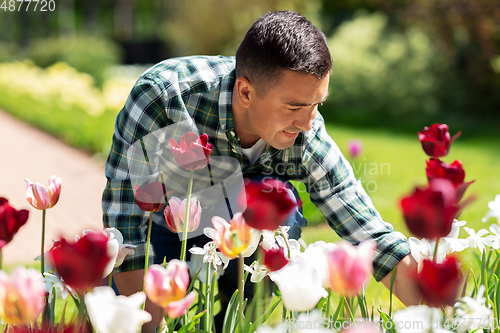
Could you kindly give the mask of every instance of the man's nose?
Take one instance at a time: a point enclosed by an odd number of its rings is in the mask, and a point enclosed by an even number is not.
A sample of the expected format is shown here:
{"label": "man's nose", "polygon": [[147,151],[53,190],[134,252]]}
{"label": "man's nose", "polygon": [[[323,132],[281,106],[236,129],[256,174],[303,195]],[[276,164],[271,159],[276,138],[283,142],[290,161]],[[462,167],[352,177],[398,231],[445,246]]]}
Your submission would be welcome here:
{"label": "man's nose", "polygon": [[309,131],[312,127],[312,120],[315,118],[317,110],[317,106],[315,106],[311,108],[313,109],[306,109],[302,110],[301,114],[299,114],[297,118],[294,120],[293,125],[298,128],[304,131]]}

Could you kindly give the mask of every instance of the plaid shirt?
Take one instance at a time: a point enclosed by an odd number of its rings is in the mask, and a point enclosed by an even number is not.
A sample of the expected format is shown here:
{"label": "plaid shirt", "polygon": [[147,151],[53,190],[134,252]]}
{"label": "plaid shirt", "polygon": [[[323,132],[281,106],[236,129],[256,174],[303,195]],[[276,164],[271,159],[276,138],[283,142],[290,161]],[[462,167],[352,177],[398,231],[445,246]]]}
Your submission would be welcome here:
{"label": "plaid shirt", "polygon": [[[339,236],[355,244],[367,239],[374,239],[378,242],[374,262],[374,276],[378,281],[388,274],[397,263],[409,253],[409,245],[404,235],[394,231],[391,225],[383,221],[360,183],[355,177],[351,167],[325,129],[323,118],[318,112],[313,122],[313,129],[300,133],[292,147],[281,151],[270,146],[251,167],[248,160],[242,153],[238,138],[234,130],[231,107],[235,61],[234,57],[208,56],[197,56],[165,60],[147,70],[137,81],[116,121],[111,151],[107,161],[105,173],[108,181],[102,199],[104,226],[118,228],[124,236],[124,243],[136,245],[135,254],[127,257],[118,270],[126,271],[144,268],[146,233],[149,213],[141,211],[134,201],[133,183],[131,177],[129,149],[134,145],[156,146],[150,142],[159,140],[158,135],[151,135],[170,125],[185,123],[194,124],[200,133],[206,133],[214,147],[212,159],[221,156],[231,157],[238,161],[244,174],[253,173],[278,175],[286,179],[303,181],[312,201],[320,210],[330,226]],[[152,175],[157,175],[163,164],[173,163],[172,158],[163,159],[161,150],[147,148],[150,157],[144,164],[143,169],[149,168]],[[187,186],[187,177],[169,177],[164,183],[176,180],[179,186]],[[165,224],[162,212],[153,214],[154,223]],[[144,140],[149,136],[156,140]]]}

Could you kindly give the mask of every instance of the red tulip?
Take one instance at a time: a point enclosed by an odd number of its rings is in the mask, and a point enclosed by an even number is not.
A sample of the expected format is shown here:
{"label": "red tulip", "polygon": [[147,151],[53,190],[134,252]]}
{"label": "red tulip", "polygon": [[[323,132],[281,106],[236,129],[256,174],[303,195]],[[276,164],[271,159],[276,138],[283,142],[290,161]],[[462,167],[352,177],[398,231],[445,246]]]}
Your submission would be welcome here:
{"label": "red tulip", "polygon": [[166,194],[165,186],[161,183],[157,182],[153,182],[146,185],[142,190],[139,186],[135,185],[135,189],[136,191],[134,196],[136,203],[143,211],[152,212],[156,212],[162,210],[165,204],[165,200]]}
{"label": "red tulip", "polygon": [[211,154],[213,150],[213,145],[208,142],[208,135],[205,133],[198,137],[194,132],[189,132],[184,134],[178,143],[172,138],[170,139],[171,147],[171,151],[178,165],[185,169],[190,170],[201,169],[207,166]]}
{"label": "red tulip", "polygon": [[[291,190],[287,189],[285,183],[275,179],[269,178],[259,182],[250,180],[245,180],[245,193],[242,193],[240,200],[246,202],[246,209],[243,213],[243,217],[248,225],[256,229],[263,230],[275,230],[284,223],[291,213],[297,206],[297,202]],[[244,206],[245,202],[240,203]]]}
{"label": "red tulip", "polygon": [[426,259],[423,260],[422,268],[421,272],[415,275],[416,283],[428,305],[431,306],[438,307],[446,305],[453,305],[455,303],[462,280],[459,270],[459,264],[454,257],[449,257],[441,263],[439,263]]}
{"label": "red tulip", "polygon": [[52,260],[57,271],[66,284],[79,291],[87,291],[100,284],[106,267],[110,259],[107,253],[107,247],[108,237],[101,233],[88,233],[74,243],[69,243],[63,238],[54,245],[50,252]]}
{"label": "red tulip", "polygon": [[465,172],[462,166],[462,161],[456,160],[451,164],[447,164],[436,158],[431,158],[427,163],[426,173],[429,180],[430,181],[437,178],[444,178],[450,180],[453,184],[456,190],[457,197],[457,201],[460,201],[469,185],[475,181],[464,183],[465,176]]}
{"label": "red tulip", "polygon": [[0,197],[0,250],[13,239],[13,238],[18,231],[20,227],[24,225],[27,221],[29,215],[29,211],[24,209],[20,210],[17,210],[11,207],[7,199]]}
{"label": "red tulip", "polygon": [[407,227],[416,237],[423,238],[434,239],[447,236],[451,230],[453,219],[455,218],[459,208],[456,202],[456,191],[451,181],[444,179],[436,179],[431,181],[428,188],[415,188],[414,192],[409,196],[405,197],[401,200],[401,205]]}
{"label": "red tulip", "polygon": [[423,131],[418,132],[418,136],[424,150],[426,154],[432,157],[436,158],[446,156],[450,150],[450,146],[453,141],[460,136],[461,132],[459,132],[450,139],[450,135],[448,131],[448,125],[444,124],[433,124],[430,128],[425,126]]}
{"label": "red tulip", "polygon": [[283,248],[280,247],[276,249],[271,249],[268,251],[264,250],[264,265],[271,271],[275,271],[279,270],[285,266],[288,262],[288,259],[285,257]]}

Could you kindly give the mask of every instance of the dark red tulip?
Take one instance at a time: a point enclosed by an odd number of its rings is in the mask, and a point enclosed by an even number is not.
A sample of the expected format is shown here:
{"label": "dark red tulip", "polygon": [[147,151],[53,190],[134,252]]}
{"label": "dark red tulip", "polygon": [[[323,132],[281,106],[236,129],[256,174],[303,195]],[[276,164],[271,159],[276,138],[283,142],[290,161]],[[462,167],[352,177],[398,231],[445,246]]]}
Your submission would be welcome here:
{"label": "dark red tulip", "polygon": [[460,136],[461,132],[457,132],[451,139],[448,130],[448,125],[444,124],[433,124],[430,128],[425,126],[423,131],[418,132],[418,136],[423,148],[425,152],[428,156],[437,158],[442,157],[447,155],[450,149],[451,144],[454,140]]}
{"label": "dark red tulip", "polygon": [[0,197],[0,250],[7,244],[11,241],[20,228],[22,226],[28,221],[29,211],[24,209],[18,210],[14,209],[9,203],[7,199]]}
{"label": "dark red tulip", "polygon": [[243,201],[242,205],[246,204],[246,209],[243,213],[243,217],[248,225],[256,229],[263,230],[275,230],[284,223],[291,213],[297,206],[297,202],[292,192],[286,188],[285,183],[276,179],[269,178],[259,181],[245,180],[245,193],[239,199]]}
{"label": "dark red tulip", "polygon": [[190,170],[201,169],[207,166],[208,162],[213,150],[213,145],[208,142],[208,135],[205,133],[198,137],[194,132],[188,132],[183,135],[178,143],[172,138],[170,139],[171,147],[171,151],[178,165],[185,169]]}
{"label": "dark red tulip", "polygon": [[99,285],[103,279],[104,271],[110,259],[107,253],[107,247],[108,237],[101,233],[93,232],[85,235],[74,243],[69,243],[63,238],[54,245],[50,252],[51,258],[57,271],[64,281],[67,284],[79,292],[87,291]]}
{"label": "dark red tulip", "polygon": [[276,271],[282,268],[288,263],[288,259],[285,257],[283,248],[279,247],[278,249],[271,249],[268,251],[264,250],[264,265],[271,271]]}
{"label": "dark red tulip", "polygon": [[453,257],[449,257],[441,263],[437,263],[428,259],[424,259],[422,265],[422,271],[415,276],[417,285],[428,306],[440,307],[445,305],[449,305],[453,306],[456,300],[462,281],[461,275],[459,271],[459,262]]}
{"label": "dark red tulip", "polygon": [[456,202],[456,191],[451,181],[439,178],[431,181],[428,188],[415,188],[414,192],[409,196],[405,197],[401,200],[401,205],[406,224],[409,230],[417,237],[421,238],[434,239],[447,236],[451,230],[453,219],[455,218],[459,208]]}
{"label": "dark red tulip", "polygon": [[135,185],[135,189],[136,191],[134,196],[136,203],[143,211],[152,212],[156,212],[162,210],[165,204],[165,200],[166,194],[165,186],[161,183],[157,182],[153,182],[146,185],[142,190],[139,186]]}
{"label": "dark red tulip", "polygon": [[456,190],[457,197],[457,201],[460,201],[469,185],[475,181],[464,183],[465,176],[465,172],[462,166],[462,161],[456,160],[451,164],[447,164],[436,158],[432,158],[427,162],[426,173],[429,181],[439,178],[444,178],[450,180],[453,184]]}

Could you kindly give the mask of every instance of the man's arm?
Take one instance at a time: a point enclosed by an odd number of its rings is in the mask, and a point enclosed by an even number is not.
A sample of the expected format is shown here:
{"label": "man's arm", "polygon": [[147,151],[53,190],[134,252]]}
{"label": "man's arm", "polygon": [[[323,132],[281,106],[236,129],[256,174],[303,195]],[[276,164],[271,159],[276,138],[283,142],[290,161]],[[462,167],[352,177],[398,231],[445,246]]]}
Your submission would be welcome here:
{"label": "man's arm", "polygon": [[[143,290],[143,285],[144,269],[130,271],[117,273],[113,273],[113,278],[118,289],[121,296],[122,295],[129,296],[135,293],[139,292]],[[147,297],[145,310],[151,314],[152,318],[151,322],[145,323],[142,327],[142,333],[155,333],[155,328],[161,324],[163,319],[163,309],[153,303]]]}
{"label": "man's arm", "polygon": [[[420,304],[421,298],[421,294],[412,275],[417,273],[417,263],[411,255],[407,255],[404,259],[399,262],[396,267],[396,273],[393,288],[393,294],[406,306],[416,305]],[[390,288],[392,272],[383,277],[381,281],[389,290]]]}

